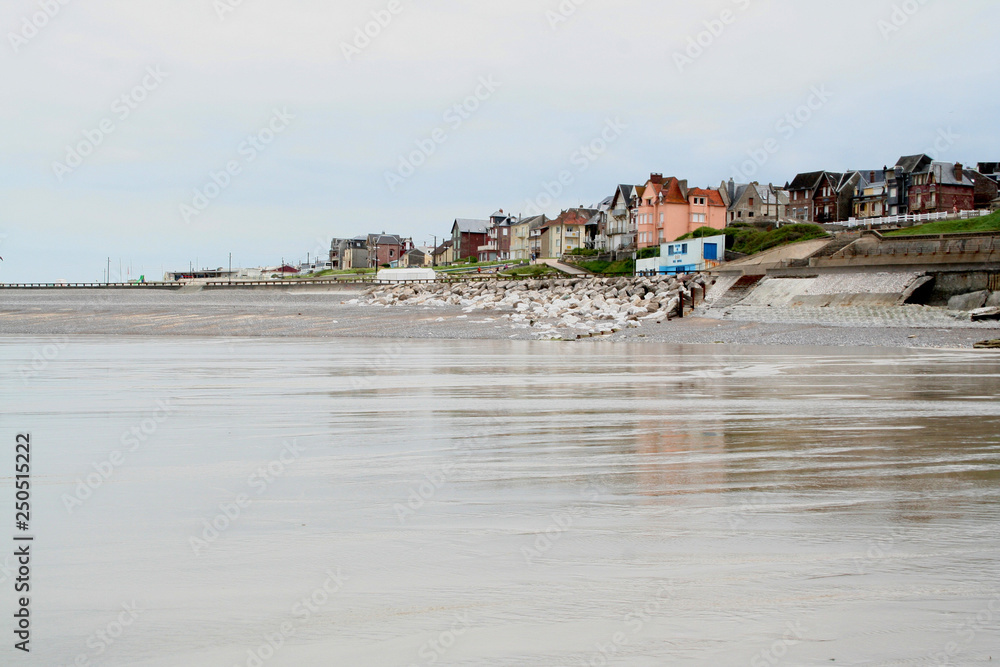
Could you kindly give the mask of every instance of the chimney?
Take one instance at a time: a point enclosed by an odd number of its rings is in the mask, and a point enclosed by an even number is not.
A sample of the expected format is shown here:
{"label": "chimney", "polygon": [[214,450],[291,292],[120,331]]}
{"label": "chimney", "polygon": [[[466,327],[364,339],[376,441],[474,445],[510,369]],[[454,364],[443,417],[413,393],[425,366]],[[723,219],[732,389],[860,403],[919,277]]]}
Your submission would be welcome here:
{"label": "chimney", "polygon": [[870,172],[869,183],[873,183],[875,180],[875,171],[873,170],[871,171]]}
{"label": "chimney", "polygon": [[964,171],[962,163],[955,163],[954,168],[954,175],[957,182],[962,183],[964,179]]}
{"label": "chimney", "polygon": [[650,177],[650,181],[655,184],[663,184],[663,177],[662,173],[652,173]]}

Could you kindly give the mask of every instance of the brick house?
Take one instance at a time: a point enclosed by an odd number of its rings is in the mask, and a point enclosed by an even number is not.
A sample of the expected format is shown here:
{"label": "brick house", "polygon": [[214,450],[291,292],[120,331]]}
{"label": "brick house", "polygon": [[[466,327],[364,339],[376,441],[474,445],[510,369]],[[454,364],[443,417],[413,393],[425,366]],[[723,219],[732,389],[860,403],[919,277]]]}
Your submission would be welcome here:
{"label": "brick house", "polygon": [[478,248],[478,260],[482,262],[503,261],[511,259],[512,229],[515,219],[501,209],[491,216],[487,228],[487,242]]}
{"label": "brick house", "polygon": [[489,236],[488,232],[489,220],[456,219],[453,224],[451,235],[456,256],[456,261],[472,258],[478,258],[479,248],[487,244]]}
{"label": "brick house", "polygon": [[786,185],[789,196],[788,212],[790,217],[797,221],[822,224],[848,221],[853,211],[853,200],[860,178],[859,172],[840,173],[836,172],[819,171],[798,174],[792,182]]}
{"label": "brick house", "polygon": [[962,163],[931,162],[927,167],[912,173],[912,183],[909,190],[909,212],[913,214],[934,213],[973,210],[975,205],[975,184],[965,173]]}
{"label": "brick house", "polygon": [[405,253],[412,248],[412,244],[398,235],[383,234],[370,234],[367,238],[367,244],[370,266],[375,268],[400,261]]}

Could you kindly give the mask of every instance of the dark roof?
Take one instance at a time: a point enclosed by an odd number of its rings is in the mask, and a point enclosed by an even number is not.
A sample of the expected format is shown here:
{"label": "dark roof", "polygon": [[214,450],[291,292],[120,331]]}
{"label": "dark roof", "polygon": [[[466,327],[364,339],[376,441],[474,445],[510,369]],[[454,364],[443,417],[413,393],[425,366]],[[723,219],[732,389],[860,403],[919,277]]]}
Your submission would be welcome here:
{"label": "dark roof", "polygon": [[902,168],[905,173],[912,173],[926,170],[933,161],[931,158],[924,154],[918,154],[920,155],[904,156],[897,161],[896,166]]}
{"label": "dark roof", "polygon": [[456,219],[453,226],[457,225],[461,233],[465,233],[486,234],[490,223],[488,220],[464,219]]}
{"label": "dark roof", "polygon": [[402,245],[403,243],[401,237],[397,235],[381,234],[373,234],[368,237],[368,242],[372,244],[383,245]]}
{"label": "dark roof", "polygon": [[798,174],[788,186],[788,190],[809,190],[817,187],[821,178],[828,172],[822,171]]}
{"label": "dark roof", "polygon": [[978,162],[978,171],[985,175],[990,175],[1000,173],[1000,162]]}
{"label": "dark roof", "polygon": [[847,172],[850,174],[856,173],[860,175],[860,181],[858,186],[862,188],[874,185],[885,183],[885,172],[881,169],[862,169]]}
{"label": "dark roof", "polygon": [[933,173],[936,182],[943,185],[974,186],[974,182],[964,170],[961,179],[956,178],[955,171],[956,167],[956,163],[938,162],[934,162],[928,167],[927,171]]}
{"label": "dark roof", "polygon": [[548,221],[547,217],[545,214],[521,220],[519,224],[527,223],[530,231],[536,230],[548,226]]}

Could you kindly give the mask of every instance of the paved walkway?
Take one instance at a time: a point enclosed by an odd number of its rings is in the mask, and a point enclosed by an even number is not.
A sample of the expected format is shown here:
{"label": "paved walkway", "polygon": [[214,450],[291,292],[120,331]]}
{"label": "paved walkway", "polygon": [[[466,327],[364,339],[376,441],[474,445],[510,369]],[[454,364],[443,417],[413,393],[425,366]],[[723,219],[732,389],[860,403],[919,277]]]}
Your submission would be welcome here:
{"label": "paved walkway", "polygon": [[592,275],[586,271],[576,267],[571,266],[554,259],[541,259],[537,262],[544,264],[564,273],[574,276],[588,276]]}

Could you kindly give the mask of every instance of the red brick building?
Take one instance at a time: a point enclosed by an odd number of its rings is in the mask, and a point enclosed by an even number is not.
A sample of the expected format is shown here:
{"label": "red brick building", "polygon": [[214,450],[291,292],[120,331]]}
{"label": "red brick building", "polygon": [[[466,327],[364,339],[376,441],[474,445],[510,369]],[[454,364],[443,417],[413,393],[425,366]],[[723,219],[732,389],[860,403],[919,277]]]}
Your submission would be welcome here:
{"label": "red brick building", "polygon": [[909,213],[916,214],[974,210],[975,205],[975,183],[966,175],[962,163],[932,162],[926,169],[913,173],[909,194]]}
{"label": "red brick building", "polygon": [[369,267],[379,267],[399,261],[407,251],[412,250],[412,244],[399,236],[384,233],[369,235],[367,243],[369,262]]}
{"label": "red brick building", "polygon": [[470,258],[476,259],[479,255],[479,248],[488,244],[488,228],[490,223],[488,220],[456,219],[453,224],[452,233],[453,246],[456,250],[456,262]]}

